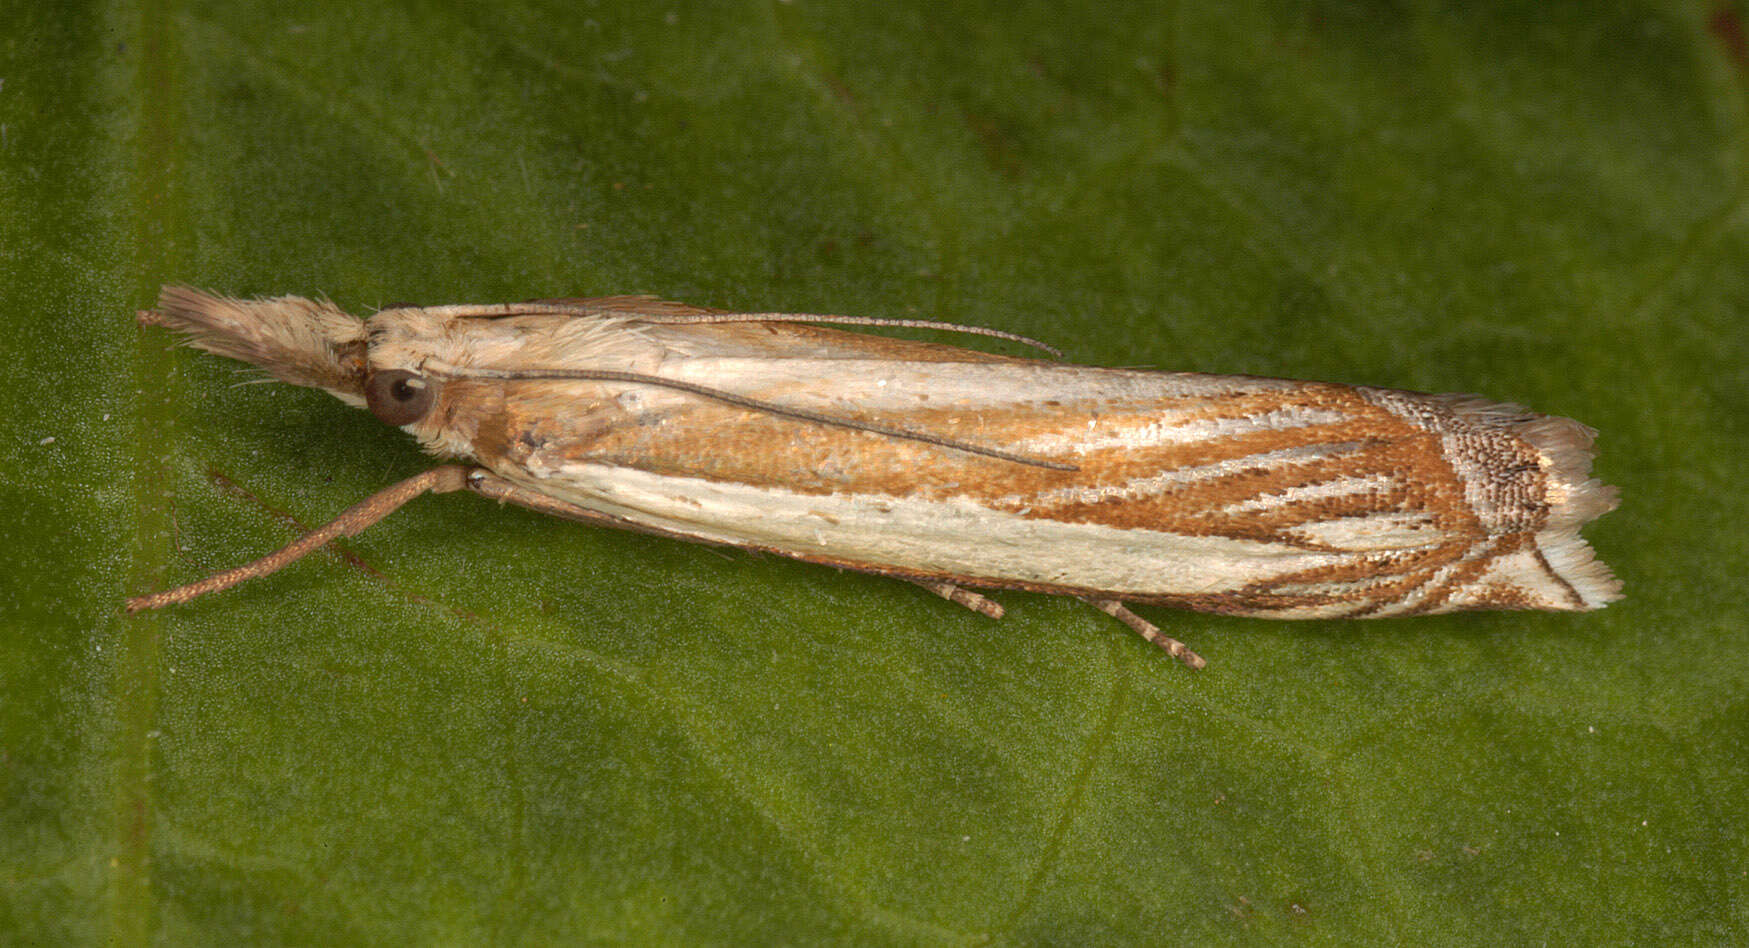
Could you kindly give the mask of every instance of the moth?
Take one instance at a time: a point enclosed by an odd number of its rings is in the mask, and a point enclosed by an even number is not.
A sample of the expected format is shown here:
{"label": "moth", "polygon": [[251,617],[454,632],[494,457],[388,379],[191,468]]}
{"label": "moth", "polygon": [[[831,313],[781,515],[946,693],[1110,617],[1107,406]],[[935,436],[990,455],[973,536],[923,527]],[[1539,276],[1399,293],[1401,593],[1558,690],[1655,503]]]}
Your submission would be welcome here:
{"label": "moth", "polygon": [[1615,490],[1590,477],[1594,431],[1579,423],[1465,395],[1434,395],[1334,383],[1092,367],[829,328],[841,324],[951,329],[1045,346],[1005,332],[924,321],[719,311],[634,295],[490,305],[392,306],[362,320],[327,302],[291,296],[246,301],[170,285],[139,322],[176,331],[196,348],[253,364],[283,382],[323,389],[415,437],[429,453],[458,460],[384,489],[277,553],[184,587],[128,600],[129,611],[172,605],[276,570],[337,537],[357,533],[423,492],[465,491],[575,520],[898,577],[995,619],[1003,608],[973,589],[1016,589],[1075,596],[1110,614],[1194,669],[1205,660],[1126,607],[1135,602],[1270,619],[1376,618],[1481,609],[1593,610],[1619,598],[1621,588],[1578,531],[1617,504]]}

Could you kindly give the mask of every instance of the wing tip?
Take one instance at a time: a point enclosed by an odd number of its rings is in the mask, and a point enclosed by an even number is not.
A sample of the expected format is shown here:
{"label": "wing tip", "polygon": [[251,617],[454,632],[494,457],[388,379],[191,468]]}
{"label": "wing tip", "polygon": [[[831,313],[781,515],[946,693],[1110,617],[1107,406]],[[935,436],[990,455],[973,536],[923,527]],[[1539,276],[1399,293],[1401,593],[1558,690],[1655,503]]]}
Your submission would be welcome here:
{"label": "wing tip", "polygon": [[1571,588],[1580,603],[1578,610],[1595,610],[1623,598],[1622,583],[1579,532],[1586,524],[1620,506],[1620,490],[1592,476],[1597,430],[1571,419],[1554,416],[1533,416],[1515,426],[1520,437],[1537,450],[1544,460],[1548,487],[1548,517],[1536,540],[1551,571]]}
{"label": "wing tip", "polygon": [[1454,413],[1485,428],[1504,429],[1537,452],[1547,486],[1544,501],[1548,507],[1534,540],[1550,572],[1573,593],[1572,612],[1598,609],[1623,598],[1622,583],[1579,532],[1586,524],[1620,506],[1620,491],[1592,476],[1597,430],[1567,417],[1536,414],[1516,405],[1494,402],[1475,396],[1448,396],[1448,405]]}

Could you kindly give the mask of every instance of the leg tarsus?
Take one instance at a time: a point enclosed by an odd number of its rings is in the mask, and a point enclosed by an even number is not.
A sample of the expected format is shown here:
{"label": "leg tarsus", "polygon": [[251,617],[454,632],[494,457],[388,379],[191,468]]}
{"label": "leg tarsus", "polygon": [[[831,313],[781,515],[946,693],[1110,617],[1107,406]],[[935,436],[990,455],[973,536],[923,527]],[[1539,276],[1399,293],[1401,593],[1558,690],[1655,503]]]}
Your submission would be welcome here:
{"label": "leg tarsus", "polygon": [[309,533],[276,552],[251,562],[174,589],[127,599],[125,606],[129,613],[183,603],[203,595],[224,590],[250,579],[271,574],[338,538],[355,535],[389,515],[409,501],[426,492],[444,493],[465,489],[470,469],[456,465],[445,465],[406,479],[351,506],[328,524]]}
{"label": "leg tarsus", "polygon": [[1131,611],[1120,600],[1084,597],[1084,601],[1118,620],[1192,669],[1200,669],[1206,666],[1206,660],[1191,650],[1181,642],[1164,634],[1159,628]]}
{"label": "leg tarsus", "polygon": [[908,581],[951,602],[993,619],[1003,618],[1004,610],[1000,604],[980,594],[947,582],[918,579],[909,579]]}

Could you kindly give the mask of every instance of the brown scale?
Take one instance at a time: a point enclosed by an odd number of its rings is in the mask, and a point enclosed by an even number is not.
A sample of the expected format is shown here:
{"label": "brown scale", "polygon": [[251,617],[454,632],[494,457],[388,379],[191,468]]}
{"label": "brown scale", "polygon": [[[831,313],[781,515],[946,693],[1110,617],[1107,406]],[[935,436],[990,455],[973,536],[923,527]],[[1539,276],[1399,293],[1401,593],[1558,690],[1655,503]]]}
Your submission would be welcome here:
{"label": "brown scale", "polygon": [[[807,493],[855,492],[936,499],[974,498],[1036,518],[1275,543],[1309,551],[1341,552],[1291,534],[1296,526],[1391,511],[1427,514],[1432,546],[1356,556],[1347,564],[1315,567],[1273,578],[1224,597],[1222,611],[1255,611],[1354,603],[1356,615],[1365,615],[1412,592],[1467,555],[1488,534],[1465,503],[1465,485],[1443,452],[1441,434],[1371,404],[1344,386],[1324,385],[1297,390],[1289,401],[1276,392],[1234,394],[1178,421],[1185,424],[1248,417],[1286,407],[1335,410],[1349,416],[1345,422],[1252,432],[1180,444],[1114,449],[1076,457],[1077,472],[1053,471],[964,454],[946,448],[773,416],[734,406],[668,399],[663,407],[633,414],[613,399],[625,387],[596,385],[596,404],[579,413],[574,393],[562,429],[545,436],[533,422],[556,414],[534,412],[523,422],[503,412],[480,426],[476,449],[485,461],[509,456],[518,462],[550,441],[563,442],[563,457],[624,464],[663,474],[720,479]],[[1086,432],[1085,413],[1065,424],[1059,405],[1005,413],[995,423],[971,411],[922,407],[913,412],[845,413],[845,417],[995,446],[1012,445],[1033,437]],[[1273,451],[1332,443],[1360,443],[1356,450],[1308,462],[1248,470],[1164,490],[1156,496],[1051,504],[1037,495],[1053,488],[1115,486],[1171,470],[1221,463]],[[1503,470],[1513,481],[1486,485],[1490,498],[1534,510],[1545,485],[1521,460],[1530,449],[1504,432],[1478,428],[1462,439],[1471,459],[1481,459],[1484,475]],[[1249,499],[1337,478],[1391,473],[1393,488],[1225,515],[1222,509]],[[1415,610],[1433,609],[1485,573],[1498,548],[1449,575]],[[1162,413],[1126,406],[1099,411],[1100,434],[1154,424]],[[713,433],[693,450],[661,435],[666,425]],[[1440,411],[1418,419],[1447,429],[1471,427]],[[1172,596],[1160,601],[1206,609],[1200,597]],[[1279,590],[1322,583],[1338,587],[1327,593]],[[888,441],[878,453],[864,450],[868,438]],[[1363,592],[1340,584],[1370,581]],[[1518,594],[1494,591],[1502,603]]]}

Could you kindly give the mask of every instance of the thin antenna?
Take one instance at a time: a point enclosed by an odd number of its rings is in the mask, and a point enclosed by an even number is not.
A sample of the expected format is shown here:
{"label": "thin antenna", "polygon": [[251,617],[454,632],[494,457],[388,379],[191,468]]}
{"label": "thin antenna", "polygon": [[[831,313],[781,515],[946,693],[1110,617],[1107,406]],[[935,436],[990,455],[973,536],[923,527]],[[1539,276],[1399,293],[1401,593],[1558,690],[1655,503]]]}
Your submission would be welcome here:
{"label": "thin antenna", "polygon": [[755,322],[783,322],[927,329],[990,337],[1019,343],[1061,358],[1063,353],[1055,347],[1027,336],[987,327],[963,325],[930,320],[787,313],[717,313],[661,315],[609,306],[530,302],[493,304],[456,304],[432,306],[393,306],[382,309],[379,313],[405,309],[415,309],[443,318],[497,318],[525,315],[618,316],[655,324],[693,324]]}
{"label": "thin antenna", "polygon": [[1060,350],[1041,341],[1019,334],[981,326],[957,324],[930,320],[807,314],[773,313],[725,313],[655,317],[639,316],[642,321],[664,324],[767,322],[809,323],[929,329],[1002,339],[1026,345],[1060,358],[1064,355]]}

